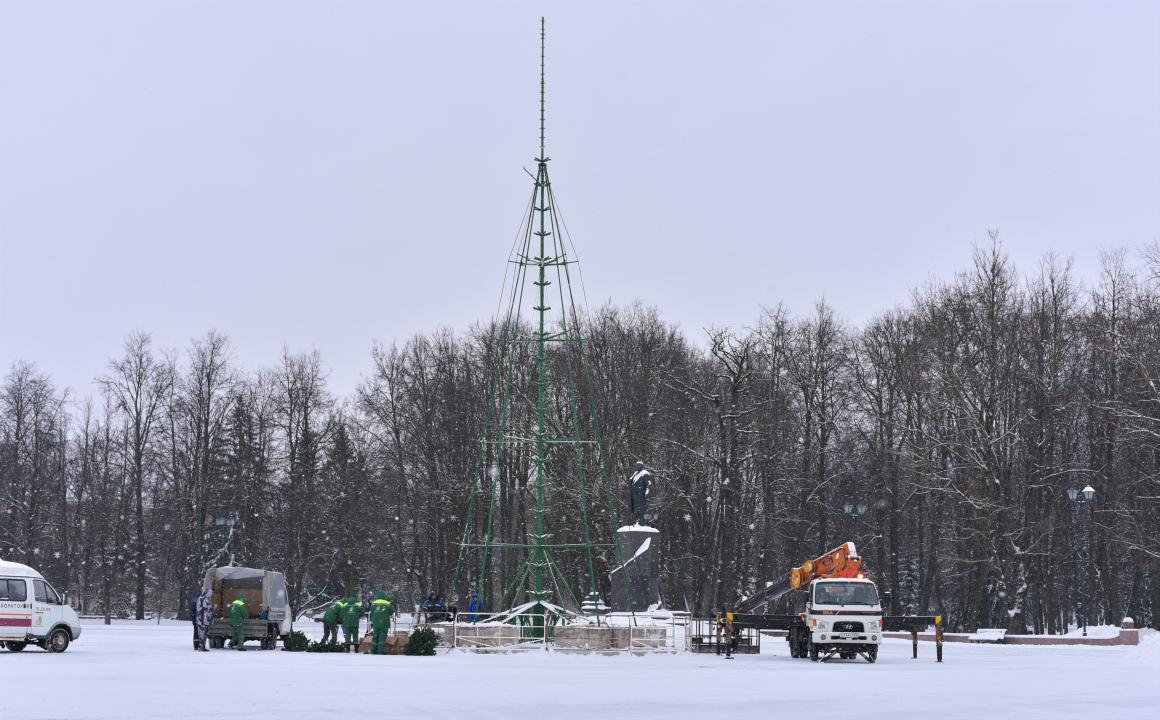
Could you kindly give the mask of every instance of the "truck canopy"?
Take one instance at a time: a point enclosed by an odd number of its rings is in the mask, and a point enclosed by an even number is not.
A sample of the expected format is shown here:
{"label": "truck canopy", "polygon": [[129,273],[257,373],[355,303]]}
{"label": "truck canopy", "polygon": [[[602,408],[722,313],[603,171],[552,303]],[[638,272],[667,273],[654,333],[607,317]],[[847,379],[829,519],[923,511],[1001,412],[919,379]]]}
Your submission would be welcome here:
{"label": "truck canopy", "polygon": [[268,612],[268,621],[281,622],[289,620],[289,606],[284,573],[260,569],[229,566],[208,569],[202,587],[216,594],[225,589],[240,590],[247,595],[247,607],[260,606],[259,612]]}

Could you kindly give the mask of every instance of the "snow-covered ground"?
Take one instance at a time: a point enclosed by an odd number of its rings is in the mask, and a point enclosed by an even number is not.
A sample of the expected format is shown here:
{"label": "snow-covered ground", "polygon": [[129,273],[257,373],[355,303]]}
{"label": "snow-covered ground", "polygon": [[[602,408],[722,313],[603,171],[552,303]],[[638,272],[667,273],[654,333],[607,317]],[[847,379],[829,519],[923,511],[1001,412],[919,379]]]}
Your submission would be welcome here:
{"label": "snow-covered ground", "polygon": [[304,718],[336,719],[371,717],[476,720],[495,718],[582,718],[586,720],[793,717],[858,719],[955,718],[1078,718],[1104,720],[1160,717],[1160,635],[1146,630],[1138,647],[1009,647],[946,644],[944,664],[934,663],[932,643],[921,643],[919,660],[911,660],[909,641],[887,641],[875,666],[860,660],[817,664],[789,658],[783,641],[767,640],[760,656],[741,656],[728,662],[719,657],[693,654],[612,657],[551,654],[479,655],[457,652],[427,658],[222,650],[196,654],[190,647],[190,627],[185,624],[120,623],[108,627],[89,621],[80,640],[61,656],[30,649],[18,654],[0,651],[0,718],[7,720],[169,718]]}

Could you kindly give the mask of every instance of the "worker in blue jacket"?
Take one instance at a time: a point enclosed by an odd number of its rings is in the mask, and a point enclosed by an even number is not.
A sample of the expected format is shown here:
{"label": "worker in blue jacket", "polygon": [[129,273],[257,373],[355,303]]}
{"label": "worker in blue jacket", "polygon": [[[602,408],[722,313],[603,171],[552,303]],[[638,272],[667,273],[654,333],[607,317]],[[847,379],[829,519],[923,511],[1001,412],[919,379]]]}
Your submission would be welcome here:
{"label": "worker in blue jacket", "polygon": [[484,609],[484,604],[480,599],[477,592],[472,591],[468,609],[468,621],[473,623],[476,622],[477,614],[481,614]]}

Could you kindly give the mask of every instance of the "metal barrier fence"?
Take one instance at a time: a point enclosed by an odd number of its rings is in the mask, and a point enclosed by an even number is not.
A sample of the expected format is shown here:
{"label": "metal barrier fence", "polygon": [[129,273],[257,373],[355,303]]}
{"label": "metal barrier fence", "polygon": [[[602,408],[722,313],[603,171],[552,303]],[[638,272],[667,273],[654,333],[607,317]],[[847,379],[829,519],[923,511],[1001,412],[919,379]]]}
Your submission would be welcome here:
{"label": "metal barrier fence", "polygon": [[[689,652],[726,654],[726,644],[729,640],[724,625],[711,618],[700,618],[689,621],[689,631],[686,635],[686,648]],[[733,644],[730,650],[732,654],[755,654],[760,652],[761,633],[757,628],[745,626],[735,625]]]}
{"label": "metal barrier fence", "polygon": [[[519,615],[514,623],[511,616],[505,613],[475,614],[475,622],[470,622],[462,612],[457,619],[428,624],[440,637],[441,647],[476,652],[509,652],[538,651],[569,653],[675,653],[686,649],[686,619],[675,614],[660,620],[653,618],[635,618],[627,613],[602,616],[598,624],[594,617],[588,621],[569,621],[551,613],[527,613]],[[509,622],[498,622],[499,617]]]}

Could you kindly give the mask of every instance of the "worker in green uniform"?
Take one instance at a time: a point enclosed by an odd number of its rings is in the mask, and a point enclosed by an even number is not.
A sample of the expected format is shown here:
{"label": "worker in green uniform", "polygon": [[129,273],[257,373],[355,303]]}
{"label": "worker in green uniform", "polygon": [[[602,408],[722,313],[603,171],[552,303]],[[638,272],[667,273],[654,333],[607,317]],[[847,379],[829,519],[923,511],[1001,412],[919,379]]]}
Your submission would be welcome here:
{"label": "worker in green uniform", "polygon": [[357,598],[351,597],[346,600],[346,605],[341,614],[341,620],[347,648],[347,652],[351,652],[351,646],[357,652],[359,626],[363,612],[362,604]]}
{"label": "worker in green uniform", "polygon": [[236,599],[230,604],[229,619],[229,623],[233,629],[233,646],[235,650],[244,651],[245,631],[245,624],[248,617],[248,612],[246,608],[246,601],[244,595],[238,595]]}
{"label": "worker in green uniform", "polygon": [[328,644],[332,643],[337,644],[339,639],[337,629],[340,622],[345,605],[345,600],[340,598],[332,604],[325,612],[322,619],[324,629],[324,633],[321,643]]}
{"label": "worker in green uniform", "polygon": [[371,654],[385,654],[385,646],[394,610],[392,602],[386,598],[386,592],[379,592],[371,604],[370,617],[372,636]]}

